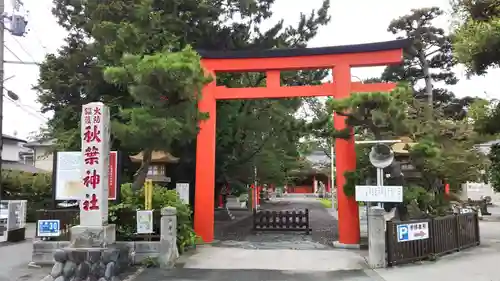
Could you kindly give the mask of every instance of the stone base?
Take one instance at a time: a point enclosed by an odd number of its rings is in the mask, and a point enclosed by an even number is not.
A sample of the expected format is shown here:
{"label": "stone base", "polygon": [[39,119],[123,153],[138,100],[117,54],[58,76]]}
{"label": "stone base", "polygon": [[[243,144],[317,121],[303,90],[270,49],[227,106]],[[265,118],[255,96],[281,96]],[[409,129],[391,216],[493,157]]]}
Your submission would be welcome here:
{"label": "stone base", "polygon": [[124,271],[130,264],[130,248],[115,245],[108,248],[69,248],[59,249],[55,251],[54,256],[55,263],[49,275],[41,280],[45,281],[86,280],[107,281],[118,281],[118,275]]}
{"label": "stone base", "polygon": [[357,249],[357,250],[361,249],[361,245],[359,244],[348,244],[340,243],[339,241],[335,241],[333,242],[333,246],[334,248],[347,249]]}
{"label": "stone base", "polygon": [[111,224],[104,226],[84,226],[80,225],[71,227],[70,232],[70,241],[74,241],[78,238],[82,236],[82,234],[89,234],[95,237],[100,243],[104,242],[106,245],[110,245],[116,243],[116,225]]}

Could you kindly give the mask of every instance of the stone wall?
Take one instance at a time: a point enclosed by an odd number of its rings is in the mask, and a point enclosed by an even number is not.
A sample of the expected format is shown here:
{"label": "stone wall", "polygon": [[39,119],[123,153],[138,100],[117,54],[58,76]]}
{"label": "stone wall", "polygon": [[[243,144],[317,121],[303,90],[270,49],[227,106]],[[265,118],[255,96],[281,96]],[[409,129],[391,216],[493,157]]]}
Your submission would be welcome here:
{"label": "stone wall", "polygon": [[129,249],[125,246],[115,246],[101,249],[99,248],[89,248],[85,249],[75,248],[71,248],[57,249],[53,256],[55,262],[50,274],[45,277],[42,281],[55,281],[78,280],[115,281],[119,280],[118,276],[129,266]]}
{"label": "stone wall", "polygon": [[[172,267],[179,255],[176,243],[177,231],[176,209],[172,207],[167,207],[162,209],[160,241],[153,242],[145,241],[126,242],[124,241],[114,241],[114,231],[112,244],[104,243],[100,243],[102,251],[106,253],[108,246],[112,249],[118,249],[122,250],[121,257],[124,257],[123,249],[127,249],[127,263],[134,265],[139,264],[146,259],[151,258],[157,258],[161,267]],[[43,265],[58,265],[56,255],[62,251],[66,251],[69,258],[72,252],[82,252],[84,248],[91,252],[91,250],[87,247],[76,246],[68,241],[33,241],[32,261],[36,264]],[[59,278],[53,274],[52,278]],[[72,239],[73,242],[77,241]]]}
{"label": "stone wall", "polygon": [[[135,265],[141,264],[142,261],[148,258],[158,258],[160,254],[160,241],[155,241],[151,242],[145,241],[133,241],[129,242],[117,241],[116,246],[125,246],[129,248],[131,263]],[[70,243],[69,241],[33,241],[32,262],[41,265],[52,265],[55,263],[54,256],[56,250],[68,247]]]}

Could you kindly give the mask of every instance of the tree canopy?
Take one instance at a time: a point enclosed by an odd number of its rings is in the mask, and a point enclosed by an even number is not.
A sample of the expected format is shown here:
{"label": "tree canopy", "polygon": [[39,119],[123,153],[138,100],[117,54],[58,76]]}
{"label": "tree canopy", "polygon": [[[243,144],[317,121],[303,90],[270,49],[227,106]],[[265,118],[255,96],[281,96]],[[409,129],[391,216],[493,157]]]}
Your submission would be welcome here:
{"label": "tree canopy", "polygon": [[470,74],[485,74],[489,67],[496,67],[500,66],[500,0],[454,0],[452,2],[456,24],[454,35],[454,54],[458,61],[466,66]]}
{"label": "tree canopy", "polygon": [[403,64],[399,65],[388,66],[381,76],[381,80],[386,81],[404,81],[409,83],[414,89],[416,97],[422,100],[426,100],[428,104],[441,108],[446,115],[453,118],[464,118],[465,114],[465,108],[475,99],[468,97],[462,98],[458,98],[450,91],[437,85],[442,82],[446,85],[454,85],[459,81],[452,69],[456,65],[456,61],[453,56],[451,39],[444,29],[436,26],[436,20],[443,16],[444,11],[437,7],[431,7],[429,8],[415,9],[408,14],[395,19],[389,24],[388,31],[403,38],[408,38],[411,42],[410,46],[404,50],[404,57]]}
{"label": "tree canopy", "polygon": [[[194,55],[186,47],[208,50],[244,50],[289,47],[303,48],[330,19],[328,15],[329,1],[325,0],[317,10],[300,16],[296,26],[286,26],[282,20],[267,29],[261,27],[263,21],[273,16],[271,10],[274,0],[231,1],[154,1],[150,0],[74,1],[55,0],[53,11],[60,25],[70,32],[64,46],[55,54],[50,54],[41,65],[39,81],[35,88],[39,91],[38,101],[42,104],[42,111],[54,111],[54,116],[49,121],[45,136],[57,139],[59,150],[78,150],[80,145],[78,124],[82,104],[99,100],[110,106],[113,125],[112,148],[133,153],[150,149],[169,149],[171,153],[180,158],[180,162],[172,172],[172,182],[187,180],[194,183],[195,141],[192,124],[198,117],[195,111],[196,100],[187,101],[183,106],[175,104],[185,98],[187,92],[204,83],[198,77]],[[258,176],[261,181],[285,181],[287,171],[295,168],[300,130],[290,130],[304,125],[295,118],[296,111],[302,104],[302,99],[284,99],[280,100],[239,100],[218,102],[217,121],[216,176],[217,182],[249,183],[253,178],[252,165],[262,165]],[[217,83],[228,87],[261,86],[265,83],[265,73],[230,73],[217,76]],[[282,84],[318,84],[327,72],[319,71],[283,72]],[[140,137],[131,142],[127,134],[141,135],[155,133],[151,126],[163,128],[148,138],[158,137],[157,141],[149,142],[147,137]],[[179,72],[184,75],[183,80],[172,83],[171,76]],[[175,121],[182,116],[182,124],[179,128]],[[185,85],[188,81],[195,82],[191,88]],[[270,163],[280,162],[279,168]],[[164,132],[175,129],[172,134]],[[182,65],[174,65],[176,60]],[[160,112],[166,108],[170,112]],[[167,83],[169,88],[162,89]],[[168,96],[162,101],[162,95]]]}

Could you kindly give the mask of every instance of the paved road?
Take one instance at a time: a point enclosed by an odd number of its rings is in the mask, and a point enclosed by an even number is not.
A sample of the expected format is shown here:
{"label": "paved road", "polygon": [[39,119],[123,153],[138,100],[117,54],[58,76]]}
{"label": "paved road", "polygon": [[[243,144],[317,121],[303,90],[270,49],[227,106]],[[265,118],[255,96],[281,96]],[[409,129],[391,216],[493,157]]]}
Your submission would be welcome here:
{"label": "paved road", "polygon": [[370,273],[363,270],[349,270],[330,272],[305,272],[289,271],[267,270],[223,270],[191,269],[176,269],[168,271],[156,269],[146,271],[140,276],[140,280],[152,280],[191,281],[279,281],[377,281],[373,277],[369,277]]}
{"label": "paved road", "polygon": [[28,224],[26,234],[27,240],[23,242],[7,244],[1,243],[0,246],[0,281],[16,281],[20,280],[27,281],[36,281],[40,280],[47,275],[48,269],[29,268],[28,265],[31,261],[32,253],[32,239],[35,235],[35,224]]}

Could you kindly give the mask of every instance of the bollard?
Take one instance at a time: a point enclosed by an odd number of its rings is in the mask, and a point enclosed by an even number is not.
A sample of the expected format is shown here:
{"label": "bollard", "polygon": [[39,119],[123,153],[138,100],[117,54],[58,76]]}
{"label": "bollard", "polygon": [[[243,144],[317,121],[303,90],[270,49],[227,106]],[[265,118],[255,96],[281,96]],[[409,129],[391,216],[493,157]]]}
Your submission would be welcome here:
{"label": "bollard", "polygon": [[385,211],[384,209],[377,206],[369,208],[368,219],[368,223],[369,227],[368,232],[368,247],[369,252],[368,263],[371,268],[381,268],[386,267],[386,245],[385,228],[386,222],[384,217]]}

